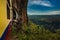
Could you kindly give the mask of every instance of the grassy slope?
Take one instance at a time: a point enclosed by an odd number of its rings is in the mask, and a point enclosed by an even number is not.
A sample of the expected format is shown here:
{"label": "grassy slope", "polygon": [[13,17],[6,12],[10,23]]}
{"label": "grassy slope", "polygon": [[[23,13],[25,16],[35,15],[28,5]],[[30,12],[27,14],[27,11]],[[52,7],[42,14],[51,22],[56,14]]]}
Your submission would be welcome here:
{"label": "grassy slope", "polygon": [[53,33],[48,30],[45,30],[43,27],[43,25],[37,25],[31,22],[30,21],[28,26],[23,26],[21,30],[16,34],[15,30],[14,29],[13,27],[12,34],[14,37],[16,35],[18,40],[60,40],[60,30],[57,30],[57,33]]}

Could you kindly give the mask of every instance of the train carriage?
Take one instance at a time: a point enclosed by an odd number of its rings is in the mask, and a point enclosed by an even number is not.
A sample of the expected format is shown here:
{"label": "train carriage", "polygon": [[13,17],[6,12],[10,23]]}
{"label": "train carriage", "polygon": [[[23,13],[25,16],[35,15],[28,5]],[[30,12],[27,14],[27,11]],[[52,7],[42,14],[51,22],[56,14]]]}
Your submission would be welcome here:
{"label": "train carriage", "polygon": [[[6,8],[8,8],[7,5],[8,7],[7,0],[0,0],[0,40],[8,40],[8,38],[11,32],[11,23],[12,17],[11,19],[12,15],[11,17],[12,14],[10,14],[8,9]],[[13,12],[11,11],[10,11],[11,13]],[[12,0],[10,0],[10,1],[11,1]],[[8,10],[8,11],[7,12],[7,10]],[[9,17],[9,15],[10,15],[10,16]]]}
{"label": "train carriage", "polygon": [[[13,21],[16,21],[16,19],[19,24],[17,24],[18,26],[16,27],[18,31],[18,28],[20,28],[22,24],[28,24],[28,17],[27,17],[27,2],[28,2],[28,0],[0,0],[0,40],[10,40],[11,32],[13,30],[11,28],[12,27],[12,23]],[[20,24],[21,24],[21,25]]]}

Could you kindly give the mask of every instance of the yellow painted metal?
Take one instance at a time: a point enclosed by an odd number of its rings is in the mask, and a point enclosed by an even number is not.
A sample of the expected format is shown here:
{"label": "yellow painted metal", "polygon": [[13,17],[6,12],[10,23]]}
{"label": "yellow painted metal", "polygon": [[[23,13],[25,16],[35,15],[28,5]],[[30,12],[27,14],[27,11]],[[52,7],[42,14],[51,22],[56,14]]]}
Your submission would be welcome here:
{"label": "yellow painted metal", "polygon": [[8,24],[9,24],[10,20],[7,19],[7,9],[6,5],[7,1],[5,0],[0,0],[0,38],[1,38],[3,34],[6,29]]}

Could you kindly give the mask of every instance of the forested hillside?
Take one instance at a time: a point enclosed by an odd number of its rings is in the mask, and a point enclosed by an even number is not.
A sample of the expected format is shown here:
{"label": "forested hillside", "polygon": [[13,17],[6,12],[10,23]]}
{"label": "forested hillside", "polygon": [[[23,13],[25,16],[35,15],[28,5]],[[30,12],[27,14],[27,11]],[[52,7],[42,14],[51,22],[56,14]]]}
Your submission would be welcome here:
{"label": "forested hillside", "polygon": [[38,25],[34,23],[31,21],[29,21],[29,24],[27,26],[25,25],[22,26],[22,29],[18,30],[20,31],[16,33],[14,26],[12,28],[12,36],[13,34],[12,38],[14,39],[21,40],[60,40],[60,29],[56,30],[56,33],[54,33],[50,31],[45,29],[43,25]]}

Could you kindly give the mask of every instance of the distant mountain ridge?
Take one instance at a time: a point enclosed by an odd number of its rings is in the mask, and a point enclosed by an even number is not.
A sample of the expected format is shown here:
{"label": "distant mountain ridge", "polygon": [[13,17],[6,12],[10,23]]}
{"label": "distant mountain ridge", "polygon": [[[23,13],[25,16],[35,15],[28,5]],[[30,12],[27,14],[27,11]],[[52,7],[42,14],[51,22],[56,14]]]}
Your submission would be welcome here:
{"label": "distant mountain ridge", "polygon": [[38,25],[42,25],[47,29],[51,30],[52,31],[56,31],[54,30],[60,29],[60,15],[30,15],[28,16],[30,20]]}

